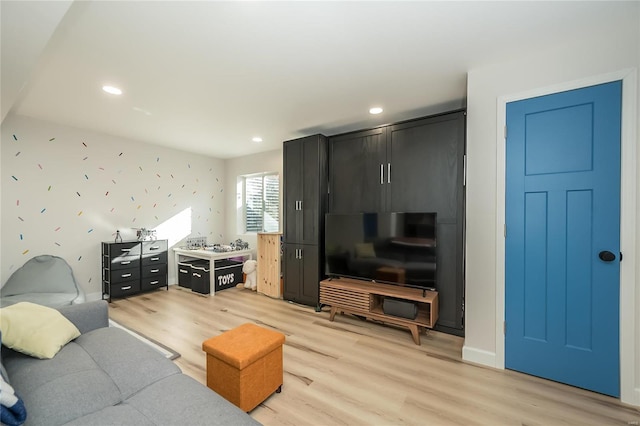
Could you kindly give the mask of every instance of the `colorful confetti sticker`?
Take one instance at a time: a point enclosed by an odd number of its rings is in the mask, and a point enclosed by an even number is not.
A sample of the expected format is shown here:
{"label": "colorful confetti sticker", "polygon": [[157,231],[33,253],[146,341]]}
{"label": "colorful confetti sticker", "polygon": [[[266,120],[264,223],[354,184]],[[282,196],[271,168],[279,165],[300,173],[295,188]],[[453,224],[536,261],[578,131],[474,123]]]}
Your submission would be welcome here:
{"label": "colorful confetti sticker", "polygon": [[123,155],[123,152],[122,152],[118,155],[121,156]]}
{"label": "colorful confetti sticker", "polygon": [[153,207],[154,209],[157,205],[157,203],[154,203]]}
{"label": "colorful confetti sticker", "polygon": [[181,187],[182,188],[186,187],[185,186],[184,183]]}
{"label": "colorful confetti sticker", "polygon": [[220,192],[223,192],[223,189],[220,189]]}
{"label": "colorful confetti sticker", "polygon": [[18,216],[18,219],[23,222],[24,222],[24,219]]}
{"label": "colorful confetti sticker", "polygon": [[161,178],[160,174],[156,174],[157,177],[160,178]]}
{"label": "colorful confetti sticker", "polygon": [[113,208],[109,211],[112,212],[116,209],[114,208]]}
{"label": "colorful confetti sticker", "polygon": [[43,168],[40,163],[39,165],[38,163],[38,167],[42,170]]}
{"label": "colorful confetti sticker", "polygon": [[61,228],[62,227],[57,227],[54,231],[56,232],[60,230]]}
{"label": "colorful confetti sticker", "polygon": [[196,182],[199,183],[199,179],[197,178],[196,177]]}
{"label": "colorful confetti sticker", "polygon": [[105,196],[108,196],[109,192],[110,191],[106,191]]}
{"label": "colorful confetti sticker", "polygon": [[171,178],[173,179],[174,178],[173,174],[170,174]]}
{"label": "colorful confetti sticker", "polygon": [[178,204],[174,204],[173,207],[176,207],[177,205]]}
{"label": "colorful confetti sticker", "polygon": [[82,256],[79,256],[78,259],[79,262],[82,258]]}
{"label": "colorful confetti sticker", "polygon": [[87,147],[87,144],[84,142],[81,143],[86,147]]}
{"label": "colorful confetti sticker", "polygon": [[219,180],[220,179],[216,178],[216,182],[219,182]]}
{"label": "colorful confetti sticker", "polygon": [[158,185],[157,190],[160,190],[161,187],[159,186]]}
{"label": "colorful confetti sticker", "polygon": [[87,180],[89,179],[87,174],[84,175]]}
{"label": "colorful confetti sticker", "polygon": [[26,250],[21,253],[24,255],[28,253],[29,251],[29,249]]}
{"label": "colorful confetti sticker", "polygon": [[140,171],[143,171],[142,167],[140,165],[139,167]]}
{"label": "colorful confetti sticker", "polygon": [[78,192],[75,193],[80,197],[82,195]]}
{"label": "colorful confetti sticker", "polygon": [[20,234],[20,240],[23,240],[23,234]]}
{"label": "colorful confetti sticker", "polygon": [[87,231],[89,233],[91,233],[93,230],[93,228],[92,228]]}
{"label": "colorful confetti sticker", "polygon": [[188,168],[191,168],[191,166],[188,162]]}
{"label": "colorful confetti sticker", "polygon": [[194,190],[192,194],[195,195],[197,191]]}
{"label": "colorful confetti sticker", "polygon": [[112,179],[113,184],[116,184],[116,181]]}
{"label": "colorful confetti sticker", "polygon": [[15,139],[17,141],[18,140],[15,134],[13,134],[14,141]]}
{"label": "colorful confetti sticker", "polygon": [[131,200],[134,201],[135,201],[134,197],[132,196],[131,195]]}
{"label": "colorful confetti sticker", "polygon": [[169,192],[168,197],[171,197],[173,195],[170,193]]}
{"label": "colorful confetti sticker", "polygon": [[52,187],[50,184],[48,187],[48,191],[50,191]]}
{"label": "colorful confetti sticker", "polygon": [[19,206],[20,205],[20,201],[19,198],[16,202],[16,205]]}
{"label": "colorful confetti sticker", "polygon": [[87,160],[88,158],[88,156],[85,156],[83,159],[83,161]]}
{"label": "colorful confetti sticker", "polygon": [[138,205],[137,207],[138,211],[142,206],[140,205]]}
{"label": "colorful confetti sticker", "polygon": [[159,162],[160,160],[160,156],[159,158],[158,156],[156,161]]}
{"label": "colorful confetti sticker", "polygon": [[12,175],[12,178],[16,181],[18,181],[18,178]]}
{"label": "colorful confetti sticker", "polygon": [[44,213],[46,210],[46,208],[43,208],[40,213]]}
{"label": "colorful confetti sticker", "polygon": [[80,216],[83,214],[83,211],[79,211],[77,215]]}
{"label": "colorful confetti sticker", "polygon": [[156,216],[154,216],[157,221],[158,219],[158,217]]}
{"label": "colorful confetti sticker", "polygon": [[58,246],[61,246],[61,244],[57,242],[53,243]]}
{"label": "colorful confetti sticker", "polygon": [[99,171],[100,170],[104,171],[105,169],[103,167],[99,167]]}
{"label": "colorful confetti sticker", "polygon": [[49,141],[54,141],[55,140],[55,136],[54,138],[49,139]]}
{"label": "colorful confetti sticker", "polygon": [[91,283],[92,277],[90,277],[88,281],[88,283]]}
{"label": "colorful confetti sticker", "polygon": [[15,155],[16,157],[20,155],[21,152],[19,150]]}
{"label": "colorful confetti sticker", "polygon": [[133,218],[132,222],[135,222],[136,220],[136,218]]}
{"label": "colorful confetti sticker", "polygon": [[144,190],[146,194],[148,194],[148,190],[145,188]]}

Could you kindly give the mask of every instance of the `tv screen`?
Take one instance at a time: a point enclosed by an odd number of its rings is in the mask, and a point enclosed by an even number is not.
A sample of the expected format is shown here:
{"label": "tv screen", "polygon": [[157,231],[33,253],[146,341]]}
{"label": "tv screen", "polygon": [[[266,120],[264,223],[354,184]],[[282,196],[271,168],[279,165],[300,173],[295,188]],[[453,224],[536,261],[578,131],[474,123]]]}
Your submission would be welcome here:
{"label": "tv screen", "polygon": [[437,222],[436,213],[424,212],[422,213],[387,213],[327,214],[325,224],[325,274],[330,277],[341,277],[404,285],[412,287],[436,289],[436,234]]}

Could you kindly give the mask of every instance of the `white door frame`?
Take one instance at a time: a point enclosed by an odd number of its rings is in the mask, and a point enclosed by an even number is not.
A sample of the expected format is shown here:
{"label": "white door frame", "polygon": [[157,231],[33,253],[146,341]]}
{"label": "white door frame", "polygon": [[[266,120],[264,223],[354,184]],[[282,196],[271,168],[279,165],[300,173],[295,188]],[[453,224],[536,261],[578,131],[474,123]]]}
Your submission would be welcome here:
{"label": "white door frame", "polygon": [[636,348],[640,348],[640,328],[637,324],[640,308],[636,300],[640,293],[636,283],[636,210],[637,178],[636,174],[637,160],[636,144],[638,90],[637,85],[637,69],[634,68],[588,78],[503,96],[497,98],[497,129],[496,154],[497,158],[496,217],[496,336],[495,359],[496,367],[504,369],[505,353],[504,323],[505,319],[505,251],[504,234],[505,214],[505,187],[506,155],[504,133],[506,122],[506,104],[514,101],[601,84],[622,79],[621,177],[621,223],[620,248],[624,257],[620,265],[620,365],[621,401],[634,405],[640,405],[640,381],[635,360],[640,358],[640,354],[636,353]]}

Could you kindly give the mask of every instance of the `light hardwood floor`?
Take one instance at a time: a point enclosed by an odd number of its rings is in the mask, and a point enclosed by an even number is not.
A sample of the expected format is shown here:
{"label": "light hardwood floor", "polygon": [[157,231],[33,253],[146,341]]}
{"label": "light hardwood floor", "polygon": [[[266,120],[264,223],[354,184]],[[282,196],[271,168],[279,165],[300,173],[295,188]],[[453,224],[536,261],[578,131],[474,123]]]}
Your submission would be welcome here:
{"label": "light hardwood floor", "polygon": [[461,358],[462,338],[432,331],[421,336],[422,346],[415,345],[408,330],[386,326],[345,315],[338,315],[334,322],[329,322],[328,307],[319,313],[309,307],[297,305],[242,289],[228,289],[205,298],[173,285],[168,291],[158,291],[115,301],[110,304],[110,318],[166,345],[182,354],[176,361],[182,371],[205,384],[205,357],[201,342],[248,321],[280,331],[286,335],[284,350],[284,385],[281,393],[273,395],[249,414],[264,425],[608,425],[640,425],[640,410],[622,404],[613,398],[507,370],[497,370],[463,362]]}

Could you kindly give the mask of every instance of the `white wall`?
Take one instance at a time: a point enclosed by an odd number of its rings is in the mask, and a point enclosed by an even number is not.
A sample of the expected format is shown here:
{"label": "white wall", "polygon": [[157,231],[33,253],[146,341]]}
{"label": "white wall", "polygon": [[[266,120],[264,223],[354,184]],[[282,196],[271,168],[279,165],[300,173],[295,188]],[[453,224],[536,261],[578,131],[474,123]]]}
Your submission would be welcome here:
{"label": "white wall", "polygon": [[249,243],[251,249],[256,249],[257,245],[257,238],[256,234],[245,234],[239,231],[242,217],[241,202],[237,195],[238,183],[242,176],[258,173],[271,172],[278,172],[280,176],[280,228],[282,231],[282,206],[283,160],[283,151],[279,149],[242,157],[226,160],[225,189],[225,216],[226,220],[225,233],[225,241],[229,242],[234,240],[240,238]]}
{"label": "white wall", "polygon": [[[206,236],[209,242],[222,242],[224,227],[224,189],[225,167],[222,160],[69,127],[9,114],[2,123],[1,172],[1,242],[2,260],[0,282],[4,284],[12,272],[33,256],[47,254],[63,257],[73,268],[76,278],[91,298],[99,298],[101,290],[101,241],[113,241],[116,230],[120,230],[124,238],[136,239],[136,228],[157,229],[159,239],[169,239],[170,246],[179,245],[186,236]],[[169,255],[169,283],[175,283],[175,271]],[[181,212],[187,220],[178,223]]]}
{"label": "white wall", "polygon": [[[627,82],[634,84],[637,69],[640,65],[640,3],[629,3],[630,18],[605,33],[594,33],[589,39],[567,40],[543,52],[527,54],[508,62],[471,70],[468,74],[468,107],[467,140],[468,163],[466,257],[466,337],[463,352],[464,359],[500,368],[504,368],[504,338],[501,331],[504,318],[504,244],[501,220],[504,216],[504,161],[501,130],[504,120],[504,101],[524,94],[564,88],[581,81],[595,81],[610,73],[628,77]],[[623,187],[634,188],[632,192],[623,193],[623,232],[627,253],[634,257],[622,265],[624,278],[621,302],[621,342],[623,351],[621,363],[622,401],[640,405],[640,352],[640,292],[635,277],[640,277],[640,264],[633,254],[640,253],[638,230],[640,219],[637,191],[640,187],[635,167],[631,171],[629,165],[640,165],[639,151],[635,150],[640,132],[637,117],[639,93],[636,84],[626,102],[626,150],[635,154],[633,159],[623,158],[623,170]],[[628,295],[633,295],[633,300],[624,300]]]}

